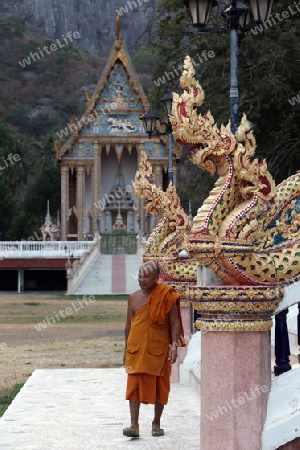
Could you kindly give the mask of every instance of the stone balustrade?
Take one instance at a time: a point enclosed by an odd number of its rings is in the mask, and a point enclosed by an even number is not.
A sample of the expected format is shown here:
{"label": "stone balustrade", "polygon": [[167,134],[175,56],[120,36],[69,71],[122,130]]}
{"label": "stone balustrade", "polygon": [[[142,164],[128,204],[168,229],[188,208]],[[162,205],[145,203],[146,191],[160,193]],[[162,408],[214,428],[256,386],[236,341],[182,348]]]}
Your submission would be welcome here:
{"label": "stone balustrade", "polygon": [[2,241],[0,244],[0,259],[37,258],[35,257],[44,258],[77,258],[90,249],[93,245],[95,241]]}

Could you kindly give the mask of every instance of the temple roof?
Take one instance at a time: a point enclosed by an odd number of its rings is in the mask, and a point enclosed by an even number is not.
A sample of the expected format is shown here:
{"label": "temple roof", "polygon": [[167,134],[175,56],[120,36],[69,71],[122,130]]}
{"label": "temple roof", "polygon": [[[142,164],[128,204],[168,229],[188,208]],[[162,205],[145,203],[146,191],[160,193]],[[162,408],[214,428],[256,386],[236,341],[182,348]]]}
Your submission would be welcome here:
{"label": "temple roof", "polygon": [[93,94],[86,90],[86,100],[87,108],[80,120],[71,119],[63,134],[64,136],[71,135],[64,146],[59,138],[55,145],[56,155],[59,160],[68,153],[74,144],[79,140],[89,140],[93,137],[100,138],[104,136],[131,136],[145,134],[139,122],[138,118],[149,106],[146,96],[140,83],[125,45],[121,36],[120,27],[120,19],[117,15],[117,27],[116,38],[109,56],[101,76]]}

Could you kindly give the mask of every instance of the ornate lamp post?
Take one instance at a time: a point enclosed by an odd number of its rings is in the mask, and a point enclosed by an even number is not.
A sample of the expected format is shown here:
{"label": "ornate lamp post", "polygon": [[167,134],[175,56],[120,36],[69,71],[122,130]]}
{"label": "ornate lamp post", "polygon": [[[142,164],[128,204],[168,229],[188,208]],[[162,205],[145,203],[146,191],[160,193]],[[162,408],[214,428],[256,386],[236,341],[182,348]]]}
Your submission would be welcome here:
{"label": "ornate lamp post", "polygon": [[222,16],[226,18],[226,27],[218,29],[211,27],[207,27],[208,22],[212,8],[218,4],[214,0],[183,0],[184,5],[190,9],[193,26],[199,28],[199,32],[224,32],[230,29],[231,39],[231,59],[230,108],[231,130],[234,134],[238,127],[238,42],[239,36],[243,37],[245,33],[258,23],[268,20],[270,15],[274,0],[249,0],[250,4],[250,8],[241,2],[236,0],[232,0],[230,5],[226,10],[222,12]]}
{"label": "ornate lamp post", "polygon": [[[160,136],[167,135],[168,139],[168,176],[169,182],[173,182],[173,145],[172,128],[170,122],[159,121],[159,123],[165,127],[165,131],[159,131],[156,126],[158,118],[150,108],[139,118],[142,122],[145,130],[151,140],[151,136]],[[161,100],[164,107],[166,113],[168,117],[172,110],[172,103],[173,97],[172,93],[166,93]]]}

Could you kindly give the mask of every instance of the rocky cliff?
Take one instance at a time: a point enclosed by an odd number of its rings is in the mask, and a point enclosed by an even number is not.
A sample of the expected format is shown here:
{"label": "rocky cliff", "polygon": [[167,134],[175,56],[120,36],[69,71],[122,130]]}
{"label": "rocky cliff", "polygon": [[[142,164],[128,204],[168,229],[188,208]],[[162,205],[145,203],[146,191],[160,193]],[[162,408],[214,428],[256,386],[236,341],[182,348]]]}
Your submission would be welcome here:
{"label": "rocky cliff", "polygon": [[69,32],[80,32],[80,38],[74,43],[83,49],[88,49],[96,55],[107,55],[115,38],[115,24],[116,12],[120,11],[122,34],[129,51],[132,56],[140,46],[153,37],[155,21],[158,17],[157,8],[161,0],[0,0],[0,15],[18,15],[24,17],[25,21],[36,29],[53,39],[61,39]]}

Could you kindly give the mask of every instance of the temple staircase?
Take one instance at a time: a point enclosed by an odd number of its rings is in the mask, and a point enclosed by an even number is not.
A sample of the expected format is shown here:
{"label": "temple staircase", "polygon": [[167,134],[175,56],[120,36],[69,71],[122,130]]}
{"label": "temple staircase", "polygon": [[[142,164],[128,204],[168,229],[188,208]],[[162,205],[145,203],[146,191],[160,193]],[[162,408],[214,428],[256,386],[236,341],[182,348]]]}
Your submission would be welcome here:
{"label": "temple staircase", "polygon": [[74,290],[68,290],[68,294],[79,295],[105,295],[128,294],[138,289],[137,274],[142,261],[140,257],[136,254],[132,255],[120,254],[112,255],[100,254],[96,259],[82,280]]}

